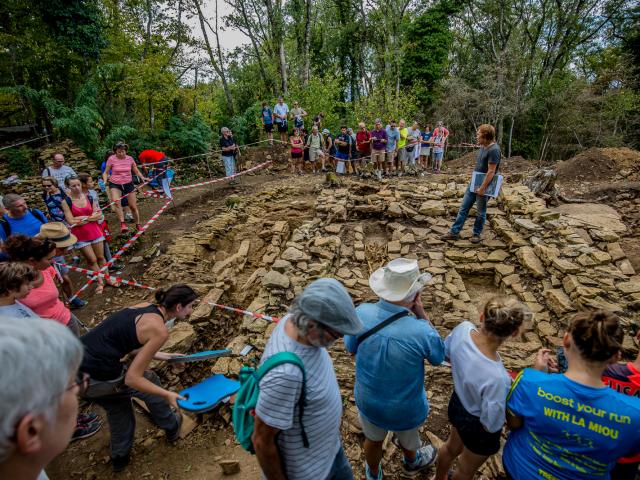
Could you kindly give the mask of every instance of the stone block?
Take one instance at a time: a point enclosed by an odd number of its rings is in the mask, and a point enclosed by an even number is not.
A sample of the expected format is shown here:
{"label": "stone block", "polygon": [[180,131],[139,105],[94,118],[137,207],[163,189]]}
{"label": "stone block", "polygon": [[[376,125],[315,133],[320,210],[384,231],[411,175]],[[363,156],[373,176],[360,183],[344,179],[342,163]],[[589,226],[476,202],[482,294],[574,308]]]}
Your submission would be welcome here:
{"label": "stone block", "polygon": [[557,315],[561,316],[568,312],[574,311],[575,308],[569,297],[565,293],[565,292],[559,289],[547,289],[544,293],[545,298],[549,306]]}
{"label": "stone block", "polygon": [[547,273],[540,259],[536,255],[532,247],[525,246],[517,250],[516,256],[522,265],[536,278],[541,278],[546,277]]}
{"label": "stone block", "polygon": [[270,270],[262,279],[262,284],[265,288],[270,289],[276,288],[283,289],[287,289],[290,285],[290,281],[289,277],[275,270]]}
{"label": "stone block", "polygon": [[611,257],[613,261],[617,261],[622,259],[626,257],[626,255],[618,242],[613,242],[607,244],[607,251]]}

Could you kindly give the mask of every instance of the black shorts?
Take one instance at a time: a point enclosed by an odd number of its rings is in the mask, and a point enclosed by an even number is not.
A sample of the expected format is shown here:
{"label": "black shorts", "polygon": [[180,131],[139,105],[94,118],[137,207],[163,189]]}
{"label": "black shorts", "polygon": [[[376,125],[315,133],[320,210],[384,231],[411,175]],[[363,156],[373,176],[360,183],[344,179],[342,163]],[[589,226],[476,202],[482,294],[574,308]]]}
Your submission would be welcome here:
{"label": "black shorts", "polygon": [[120,190],[121,194],[121,196],[124,196],[134,192],[135,188],[134,183],[132,182],[126,184],[122,184],[122,185],[109,182],[109,185],[108,183],[110,189],[116,189]]}
{"label": "black shorts", "polygon": [[291,152],[291,158],[294,159],[298,159],[303,157],[303,152]]}
{"label": "black shorts", "polygon": [[264,131],[267,133],[271,133],[273,130],[273,124],[265,124],[264,127]]}
{"label": "black shorts", "polygon": [[282,132],[286,132],[288,131],[288,127],[287,123],[277,123],[278,131],[282,133]]}
{"label": "black shorts", "polygon": [[501,429],[493,433],[486,431],[480,421],[479,417],[470,414],[463,406],[458,396],[454,391],[451,397],[448,407],[448,415],[451,425],[455,427],[459,434],[465,447],[473,453],[478,455],[489,456],[498,452],[500,448]]}

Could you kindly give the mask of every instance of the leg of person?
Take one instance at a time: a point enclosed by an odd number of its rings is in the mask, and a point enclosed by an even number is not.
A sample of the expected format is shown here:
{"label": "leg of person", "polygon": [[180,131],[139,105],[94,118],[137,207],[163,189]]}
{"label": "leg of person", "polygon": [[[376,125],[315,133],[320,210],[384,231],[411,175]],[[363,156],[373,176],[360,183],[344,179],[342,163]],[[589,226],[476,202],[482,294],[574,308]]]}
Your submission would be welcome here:
{"label": "leg of person", "polygon": [[[94,253],[92,246],[89,244],[84,246],[80,249],[82,254],[86,260],[88,268],[95,272],[99,271],[99,267],[97,261],[97,259]],[[104,288],[103,283],[102,277],[97,277],[96,283],[96,287],[95,294],[101,294]]]}
{"label": "leg of person", "polygon": [[342,446],[341,447],[335,458],[330,472],[326,480],[354,480],[353,472],[351,466]]}
{"label": "leg of person", "polygon": [[121,471],[129,463],[131,451],[134,443],[135,423],[135,417],[131,401],[131,389],[127,389],[121,394],[93,399],[93,401],[102,407],[106,412],[111,437],[110,442],[111,458],[114,471]]}
{"label": "leg of person", "polygon": [[[133,390],[132,395],[144,401],[148,408],[151,418],[158,427],[164,429],[169,440],[174,441],[178,439],[181,425],[181,418],[180,413],[177,414],[173,412],[169,404],[162,398],[158,396]],[[160,379],[153,371],[146,371],[144,375],[146,379],[161,387]]]}
{"label": "leg of person", "polygon": [[222,157],[225,170],[225,177],[229,177],[233,175],[233,157],[225,156]]}
{"label": "leg of person", "polygon": [[471,480],[474,478],[475,474],[480,467],[489,457],[484,455],[479,455],[472,452],[466,448],[464,448],[459,459],[458,465],[453,475],[453,480]]}
{"label": "leg of person", "polygon": [[455,427],[452,426],[450,434],[445,444],[442,445],[438,451],[435,476],[431,480],[448,480],[448,473],[454,461],[462,452],[464,448],[464,445]]}
{"label": "leg of person", "polygon": [[113,200],[116,214],[122,226],[124,222],[124,218],[123,207],[120,200],[122,196],[120,189],[116,188],[110,188],[111,196]]}
{"label": "leg of person", "polygon": [[381,466],[381,462],[383,455],[383,451],[382,446],[388,432],[381,428],[374,425],[366,419],[360,414],[360,421],[365,438],[364,446],[365,460],[365,472],[366,480],[383,478],[383,474]]}
{"label": "leg of person", "polygon": [[137,230],[140,230],[140,216],[139,209],[137,203],[137,199],[135,191],[134,192],[128,193],[127,197],[131,211],[133,215],[134,220]]}
{"label": "leg of person", "polygon": [[[476,200],[476,194],[472,192],[467,188],[461,204],[456,218],[452,226],[448,235],[452,236],[456,239],[459,233],[462,229],[467,218],[470,210]],[[446,234],[442,239],[447,236]]]}
{"label": "leg of person", "polygon": [[476,195],[476,206],[477,212],[476,217],[473,228],[473,236],[471,240],[474,244],[480,242],[480,236],[482,233],[484,226],[486,222],[486,213],[488,197],[483,195],[480,196]]}

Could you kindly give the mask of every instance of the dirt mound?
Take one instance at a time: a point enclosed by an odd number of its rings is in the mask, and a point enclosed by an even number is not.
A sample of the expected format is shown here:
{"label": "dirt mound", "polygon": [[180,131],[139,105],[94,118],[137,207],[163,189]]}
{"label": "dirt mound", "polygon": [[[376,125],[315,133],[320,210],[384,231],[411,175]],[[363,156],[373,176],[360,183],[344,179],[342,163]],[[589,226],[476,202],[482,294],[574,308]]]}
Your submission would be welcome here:
{"label": "dirt mound", "polygon": [[640,173],[640,152],[634,150],[629,148],[597,148],[593,147],[583,152],[566,161],[558,162],[556,169],[559,180],[566,181],[584,179],[612,179],[625,171],[627,177],[629,173]]}

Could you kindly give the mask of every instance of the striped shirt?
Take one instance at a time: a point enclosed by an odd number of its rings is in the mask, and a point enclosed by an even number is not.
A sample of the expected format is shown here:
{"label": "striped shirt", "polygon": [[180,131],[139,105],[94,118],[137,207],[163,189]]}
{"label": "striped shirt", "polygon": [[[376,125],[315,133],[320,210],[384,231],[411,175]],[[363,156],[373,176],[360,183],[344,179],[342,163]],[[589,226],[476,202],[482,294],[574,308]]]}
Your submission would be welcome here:
{"label": "striped shirt", "polygon": [[342,403],[332,361],[326,349],[303,345],[290,338],[286,333],[284,327],[288,320],[286,316],[278,325],[272,334],[266,346],[261,362],[278,352],[287,351],[292,352],[299,356],[305,366],[307,399],[304,410],[303,423],[309,442],[309,449],[303,446],[297,406],[302,388],[302,373],[296,365],[287,364],[274,368],[260,381],[260,393],[255,412],[265,424],[282,431],[278,437],[278,445],[287,478],[298,480],[319,480],[327,478],[341,445],[339,430],[342,412]]}

